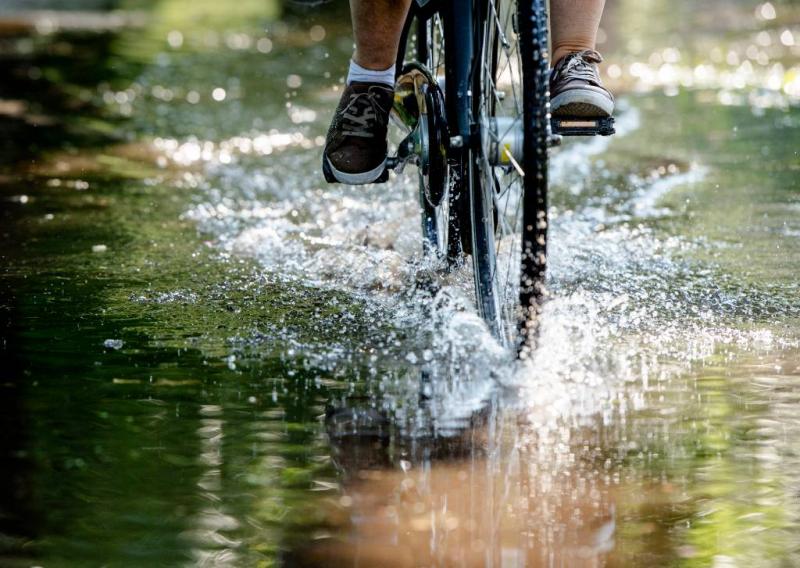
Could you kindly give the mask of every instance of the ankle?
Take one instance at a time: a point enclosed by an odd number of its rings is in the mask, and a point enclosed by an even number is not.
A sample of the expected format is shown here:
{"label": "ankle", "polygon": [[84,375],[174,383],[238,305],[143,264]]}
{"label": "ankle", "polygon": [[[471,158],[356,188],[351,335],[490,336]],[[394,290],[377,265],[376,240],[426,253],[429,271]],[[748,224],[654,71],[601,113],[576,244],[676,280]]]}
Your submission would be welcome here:
{"label": "ankle", "polygon": [[373,49],[369,50],[356,48],[353,53],[351,60],[363,68],[376,71],[383,70],[396,63],[396,52],[388,51],[384,49]]}
{"label": "ankle", "polygon": [[381,69],[372,69],[364,67],[355,61],[351,59],[347,80],[348,85],[354,82],[360,82],[381,83],[393,88],[395,81],[395,65],[393,64],[387,68]]}

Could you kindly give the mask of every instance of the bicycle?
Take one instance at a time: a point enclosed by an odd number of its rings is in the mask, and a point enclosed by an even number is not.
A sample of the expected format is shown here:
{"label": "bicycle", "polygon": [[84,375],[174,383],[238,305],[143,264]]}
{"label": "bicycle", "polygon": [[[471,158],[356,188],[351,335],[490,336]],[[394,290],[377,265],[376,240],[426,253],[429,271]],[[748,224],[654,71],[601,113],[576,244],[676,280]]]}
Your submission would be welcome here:
{"label": "bicycle", "polygon": [[[561,136],[614,134],[614,119],[550,118],[549,104],[548,22],[546,0],[414,0],[402,34],[397,64],[398,71],[393,115],[408,131],[378,182],[388,180],[390,168],[399,173],[410,162],[419,168],[419,192],[424,250],[445,260],[448,266],[458,265],[466,255],[471,257],[477,310],[499,342],[523,356],[533,343],[545,294],[544,282],[547,260],[547,197],[549,148],[560,143]],[[415,43],[415,58],[406,63],[409,43]],[[336,181],[325,171],[327,181]]]}

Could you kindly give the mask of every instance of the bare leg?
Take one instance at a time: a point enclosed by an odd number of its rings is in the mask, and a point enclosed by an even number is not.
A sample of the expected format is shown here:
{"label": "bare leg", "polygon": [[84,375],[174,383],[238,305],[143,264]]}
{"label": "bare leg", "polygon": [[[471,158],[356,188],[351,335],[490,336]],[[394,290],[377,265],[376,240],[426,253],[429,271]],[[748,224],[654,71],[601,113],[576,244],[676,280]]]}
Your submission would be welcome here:
{"label": "bare leg", "polygon": [[359,66],[373,70],[384,70],[392,66],[395,62],[402,29],[412,0],[350,0],[353,28],[355,38],[356,48],[353,59]]}
{"label": "bare leg", "polygon": [[605,0],[551,0],[551,6],[552,48],[553,52],[552,65],[571,52],[595,49],[597,32],[604,8]]}

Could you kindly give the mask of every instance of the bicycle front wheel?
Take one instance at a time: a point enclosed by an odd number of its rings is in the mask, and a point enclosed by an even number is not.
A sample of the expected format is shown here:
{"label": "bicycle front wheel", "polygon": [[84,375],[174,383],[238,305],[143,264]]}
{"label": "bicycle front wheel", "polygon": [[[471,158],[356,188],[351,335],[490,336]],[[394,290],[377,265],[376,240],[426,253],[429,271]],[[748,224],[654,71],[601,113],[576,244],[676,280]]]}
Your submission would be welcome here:
{"label": "bicycle front wheel", "polygon": [[474,64],[473,113],[481,134],[481,142],[472,146],[469,173],[469,183],[473,268],[478,310],[496,337],[507,346],[521,350],[532,342],[544,293],[543,282],[546,264],[547,212],[547,165],[550,130],[546,0],[489,0],[483,4],[478,42],[480,51]]}

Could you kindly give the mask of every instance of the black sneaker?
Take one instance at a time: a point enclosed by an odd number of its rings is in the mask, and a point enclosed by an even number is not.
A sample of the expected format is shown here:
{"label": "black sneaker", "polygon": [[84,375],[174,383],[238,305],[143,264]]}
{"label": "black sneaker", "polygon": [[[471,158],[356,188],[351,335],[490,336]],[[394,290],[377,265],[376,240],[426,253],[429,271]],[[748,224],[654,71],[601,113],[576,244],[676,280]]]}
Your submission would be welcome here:
{"label": "black sneaker", "polygon": [[587,50],[570,53],[557,62],[552,71],[550,79],[551,111],[554,116],[604,118],[612,115],[614,108],[614,99],[610,92],[603,87],[599,77],[597,65],[602,62],[602,56],[594,50]]}
{"label": "black sneaker", "polygon": [[387,128],[394,95],[393,89],[381,83],[370,83],[354,82],[346,87],[332,121],[327,137],[323,157],[325,162],[323,166],[336,181],[349,184],[366,184],[374,182],[384,173],[387,159]]}

